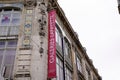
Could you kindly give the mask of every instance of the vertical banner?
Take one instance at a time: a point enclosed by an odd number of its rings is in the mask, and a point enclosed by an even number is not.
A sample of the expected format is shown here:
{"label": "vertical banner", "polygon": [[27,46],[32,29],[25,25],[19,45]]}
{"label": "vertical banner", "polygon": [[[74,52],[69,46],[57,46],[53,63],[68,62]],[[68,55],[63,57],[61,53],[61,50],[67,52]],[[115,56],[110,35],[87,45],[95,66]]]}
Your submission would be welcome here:
{"label": "vertical banner", "polygon": [[55,18],[56,12],[57,11],[53,10],[49,12],[48,15],[48,78],[56,78],[56,45],[55,32],[55,20],[56,16]]}

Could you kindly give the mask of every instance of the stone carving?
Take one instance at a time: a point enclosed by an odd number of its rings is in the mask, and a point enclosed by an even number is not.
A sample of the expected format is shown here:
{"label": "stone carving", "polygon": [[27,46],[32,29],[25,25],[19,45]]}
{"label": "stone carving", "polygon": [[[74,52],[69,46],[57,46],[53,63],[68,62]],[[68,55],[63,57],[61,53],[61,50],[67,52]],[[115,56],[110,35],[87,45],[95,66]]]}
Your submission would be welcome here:
{"label": "stone carving", "polygon": [[39,28],[43,27],[44,28],[45,27],[47,23],[46,18],[47,17],[43,15],[38,19],[39,27]]}
{"label": "stone carving", "polygon": [[43,14],[41,15],[46,15],[47,9],[47,7],[45,3],[43,2],[38,4],[39,8],[39,13]]}
{"label": "stone carving", "polygon": [[25,0],[25,6],[30,7],[36,6],[36,0]]}
{"label": "stone carving", "polygon": [[47,25],[47,7],[44,1],[44,0],[43,1],[38,3],[38,15],[39,19],[38,17],[39,30],[40,39],[41,39],[39,52],[41,57],[42,57],[42,56],[44,52],[43,43],[44,45],[44,39],[43,39],[45,36],[45,32],[46,28],[45,28]]}

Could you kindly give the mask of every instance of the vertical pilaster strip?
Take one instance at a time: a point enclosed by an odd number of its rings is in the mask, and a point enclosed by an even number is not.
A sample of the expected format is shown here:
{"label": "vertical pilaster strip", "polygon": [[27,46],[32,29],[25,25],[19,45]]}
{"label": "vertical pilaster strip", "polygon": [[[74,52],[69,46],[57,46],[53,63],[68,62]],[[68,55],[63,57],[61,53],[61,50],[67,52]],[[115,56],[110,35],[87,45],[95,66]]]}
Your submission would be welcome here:
{"label": "vertical pilaster strip", "polygon": [[72,58],[73,62],[72,60],[73,66],[73,80],[78,80],[77,75],[77,70],[76,61],[76,57],[75,50],[74,46],[70,46],[72,47],[71,50],[72,54]]}

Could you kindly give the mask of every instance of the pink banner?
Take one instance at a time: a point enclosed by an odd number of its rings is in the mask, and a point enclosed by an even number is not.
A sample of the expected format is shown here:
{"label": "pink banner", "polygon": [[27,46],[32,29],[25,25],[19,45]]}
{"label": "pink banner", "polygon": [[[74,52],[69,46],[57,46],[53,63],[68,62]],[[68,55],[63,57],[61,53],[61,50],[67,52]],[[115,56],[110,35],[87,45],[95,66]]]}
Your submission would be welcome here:
{"label": "pink banner", "polygon": [[49,12],[48,15],[48,78],[56,78],[56,45],[55,32],[55,20],[56,16],[55,18],[56,12],[57,11],[53,10]]}

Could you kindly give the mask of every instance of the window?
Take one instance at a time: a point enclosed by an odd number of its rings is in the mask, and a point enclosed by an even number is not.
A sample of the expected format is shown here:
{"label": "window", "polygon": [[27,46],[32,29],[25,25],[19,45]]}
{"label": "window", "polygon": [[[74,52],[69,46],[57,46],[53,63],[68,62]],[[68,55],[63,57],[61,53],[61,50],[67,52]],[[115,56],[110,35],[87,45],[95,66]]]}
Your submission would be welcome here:
{"label": "window", "polygon": [[1,69],[3,73],[2,77],[3,76],[6,78],[10,79],[12,76],[13,67],[14,63],[15,57],[16,52],[17,40],[3,40],[1,41],[0,42],[0,71]]}
{"label": "window", "polygon": [[18,35],[18,34],[19,28],[18,30],[20,23],[20,18],[21,12],[17,10],[16,12],[16,10],[11,8],[9,9],[4,8],[0,10],[2,10],[0,13],[0,36],[14,35]]}
{"label": "window", "polygon": [[19,32],[18,26],[11,26],[10,31],[10,33],[8,34],[13,35],[17,35]]}
{"label": "window", "polygon": [[56,41],[59,46],[62,47],[62,34],[60,30],[58,25],[57,24],[56,22]]}
{"label": "window", "polygon": [[11,14],[10,12],[7,12],[7,14],[5,13],[2,14],[1,19],[1,26],[8,26],[10,22]]}
{"label": "window", "polygon": [[17,40],[11,40],[9,41],[8,42],[7,47],[17,47]]}
{"label": "window", "polygon": [[81,73],[82,71],[81,66],[81,62],[78,56],[77,57],[77,68]]}
{"label": "window", "polygon": [[72,73],[66,66],[65,71],[66,76],[65,74],[65,80],[72,80]]}
{"label": "window", "polygon": [[65,55],[70,59],[71,59],[71,51],[70,44],[66,38],[64,38],[65,42],[65,46],[64,44],[65,48],[64,46],[65,51]]}
{"label": "window", "polygon": [[11,25],[15,26],[19,25],[20,21],[20,13],[18,11],[17,13],[13,13],[13,15]]}
{"label": "window", "polygon": [[[17,39],[13,39],[14,37],[12,36],[16,36],[16,38],[17,38],[16,34],[17,36],[19,31],[21,13],[21,9],[23,5],[23,4],[18,3],[16,4],[0,4],[0,37],[4,37],[3,36],[7,38],[8,39],[1,40],[0,38],[0,68],[2,77],[6,78],[4,79],[7,80],[13,80],[12,73],[13,75],[13,70],[15,57],[17,44]],[[10,37],[7,37],[8,36]]]}
{"label": "window", "polygon": [[8,31],[8,26],[3,26],[5,27],[1,26],[0,27],[0,36],[2,36],[7,35]]}
{"label": "window", "polygon": [[63,80],[63,63],[57,56],[56,60],[57,70],[57,80]]}

